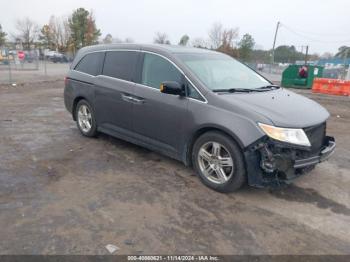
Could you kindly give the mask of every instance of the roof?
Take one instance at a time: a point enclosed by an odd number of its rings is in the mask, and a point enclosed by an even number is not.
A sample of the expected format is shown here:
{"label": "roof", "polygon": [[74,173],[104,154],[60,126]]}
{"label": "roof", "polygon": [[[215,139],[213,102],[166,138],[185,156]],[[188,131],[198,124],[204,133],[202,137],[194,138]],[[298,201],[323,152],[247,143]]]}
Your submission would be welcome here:
{"label": "roof", "polygon": [[207,49],[196,48],[192,47],[187,47],[178,45],[146,44],[134,44],[124,43],[120,44],[101,44],[85,47],[80,50],[84,53],[89,52],[103,50],[124,49],[140,49],[148,51],[155,51],[173,53],[171,54],[180,53],[210,53],[215,52]]}

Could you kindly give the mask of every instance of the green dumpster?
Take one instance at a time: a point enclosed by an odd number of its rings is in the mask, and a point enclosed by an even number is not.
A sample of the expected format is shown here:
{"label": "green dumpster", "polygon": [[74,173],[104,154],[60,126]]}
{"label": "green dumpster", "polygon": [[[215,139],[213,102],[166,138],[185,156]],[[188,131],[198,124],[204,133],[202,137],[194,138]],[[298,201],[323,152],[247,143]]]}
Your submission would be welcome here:
{"label": "green dumpster", "polygon": [[322,77],[323,71],[323,67],[319,66],[307,65],[290,65],[283,71],[282,76],[282,86],[285,87],[298,88],[309,89],[312,87],[314,78],[317,77]]}

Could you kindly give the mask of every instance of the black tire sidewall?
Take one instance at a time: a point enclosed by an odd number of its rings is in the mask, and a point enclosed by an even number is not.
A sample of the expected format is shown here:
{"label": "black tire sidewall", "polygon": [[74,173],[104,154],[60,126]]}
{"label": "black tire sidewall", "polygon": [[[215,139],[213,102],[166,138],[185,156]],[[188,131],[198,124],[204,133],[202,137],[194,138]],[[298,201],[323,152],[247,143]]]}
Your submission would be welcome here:
{"label": "black tire sidewall", "polygon": [[[234,140],[228,136],[223,133],[215,131],[211,131],[204,134],[197,139],[193,147],[192,156],[192,162],[197,174],[205,185],[219,192],[226,193],[235,191],[242,187],[246,180],[246,171],[244,159],[243,155],[240,148]],[[210,141],[217,142],[223,145],[230,153],[234,163],[234,173],[230,179],[226,183],[222,184],[216,184],[208,180],[202,173],[199,166],[198,159],[198,153],[201,146]]]}
{"label": "black tire sidewall", "polygon": [[[96,136],[97,132],[97,127],[96,122],[95,115],[94,111],[92,107],[87,101],[83,99],[84,100],[80,100],[77,105],[75,110],[75,114],[77,125],[79,130],[83,135],[88,137],[92,137]],[[92,126],[89,132],[84,132],[81,128],[79,124],[78,117],[78,113],[79,109],[82,105],[86,105],[88,108],[91,114],[92,122]]]}

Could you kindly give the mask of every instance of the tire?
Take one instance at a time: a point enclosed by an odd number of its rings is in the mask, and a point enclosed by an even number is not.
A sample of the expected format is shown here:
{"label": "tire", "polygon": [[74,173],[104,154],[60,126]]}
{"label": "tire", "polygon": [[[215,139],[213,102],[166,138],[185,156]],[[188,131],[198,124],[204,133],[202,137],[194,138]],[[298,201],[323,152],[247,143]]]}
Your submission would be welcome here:
{"label": "tire", "polygon": [[75,109],[75,117],[77,124],[77,126],[82,135],[89,137],[95,137],[97,134],[97,128],[95,116],[94,112],[91,105],[85,100],[83,99],[78,102],[78,103]]}
{"label": "tire", "polygon": [[210,188],[223,193],[234,192],[243,186],[246,182],[246,169],[243,155],[237,143],[231,138],[223,133],[216,131],[210,131],[200,136],[196,141],[193,147],[192,154],[192,162],[197,174],[203,183]]}

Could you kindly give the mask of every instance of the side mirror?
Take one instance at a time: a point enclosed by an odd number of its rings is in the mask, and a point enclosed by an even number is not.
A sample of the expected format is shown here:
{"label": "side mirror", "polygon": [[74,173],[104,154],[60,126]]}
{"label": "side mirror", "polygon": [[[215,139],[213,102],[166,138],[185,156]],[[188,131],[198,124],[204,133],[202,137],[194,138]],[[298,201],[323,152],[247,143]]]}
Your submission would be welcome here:
{"label": "side mirror", "polygon": [[160,92],[163,93],[167,94],[178,95],[182,96],[185,95],[185,91],[183,87],[178,82],[174,81],[166,81],[162,83],[161,82],[160,88]]}

